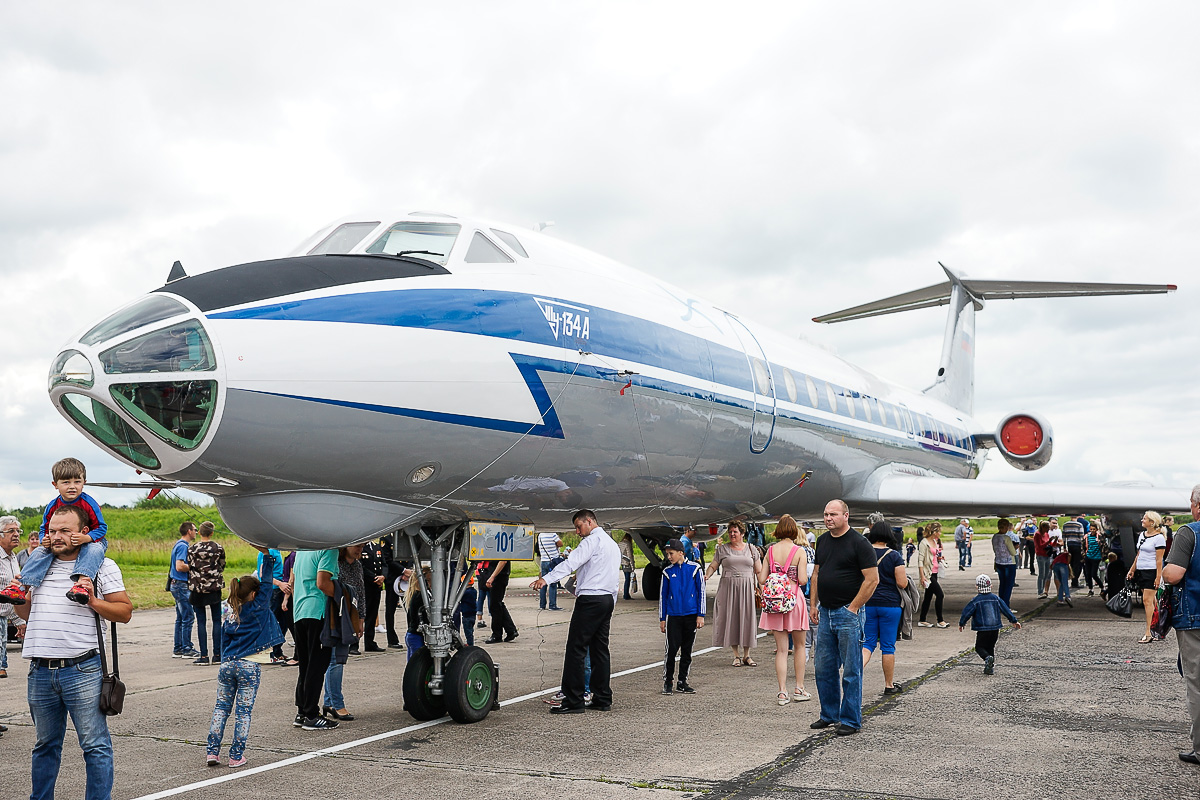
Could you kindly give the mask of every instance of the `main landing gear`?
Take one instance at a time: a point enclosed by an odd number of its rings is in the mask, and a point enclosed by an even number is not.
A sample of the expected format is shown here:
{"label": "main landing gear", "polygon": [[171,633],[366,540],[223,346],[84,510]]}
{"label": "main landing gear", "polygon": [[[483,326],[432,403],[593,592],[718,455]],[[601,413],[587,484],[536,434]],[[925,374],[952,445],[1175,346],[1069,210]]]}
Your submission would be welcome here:
{"label": "main landing gear", "polygon": [[[428,623],[421,626],[425,646],[410,654],[402,685],[405,708],[415,719],[423,721],[436,719],[447,713],[458,723],[480,722],[494,708],[498,708],[498,669],[484,648],[464,646],[450,624],[453,610],[457,607],[467,586],[469,533],[466,523],[433,528],[415,526],[396,533],[395,551],[401,558],[408,557],[415,566],[412,580],[417,581],[427,609]],[[422,559],[430,562],[430,574],[428,582],[419,567]]]}

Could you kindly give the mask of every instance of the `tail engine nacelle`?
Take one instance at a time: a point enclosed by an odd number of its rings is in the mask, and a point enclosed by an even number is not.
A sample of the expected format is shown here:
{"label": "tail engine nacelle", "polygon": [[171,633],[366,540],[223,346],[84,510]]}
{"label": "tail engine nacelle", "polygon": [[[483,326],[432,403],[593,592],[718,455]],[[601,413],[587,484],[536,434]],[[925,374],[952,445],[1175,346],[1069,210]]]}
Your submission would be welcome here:
{"label": "tail engine nacelle", "polygon": [[1048,422],[1037,415],[1025,412],[1009,415],[998,424],[994,439],[996,447],[1007,462],[1016,468],[1028,471],[1040,469],[1048,463],[1052,454],[1052,429]]}

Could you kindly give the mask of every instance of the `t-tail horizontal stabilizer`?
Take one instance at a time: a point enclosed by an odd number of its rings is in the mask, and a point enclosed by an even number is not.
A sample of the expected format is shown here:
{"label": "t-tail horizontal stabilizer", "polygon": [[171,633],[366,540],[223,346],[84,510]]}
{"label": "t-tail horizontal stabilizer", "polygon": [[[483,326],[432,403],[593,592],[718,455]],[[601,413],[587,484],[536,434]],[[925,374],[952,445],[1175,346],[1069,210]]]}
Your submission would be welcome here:
{"label": "t-tail horizontal stabilizer", "polygon": [[1105,296],[1118,295],[1163,294],[1176,290],[1176,285],[993,280],[965,279],[938,262],[950,280],[943,283],[817,317],[813,321],[821,323],[842,322],[904,311],[950,305],[939,370],[934,384],[925,390],[928,395],[970,414],[973,409],[974,381],[974,312],[983,309],[986,300]]}

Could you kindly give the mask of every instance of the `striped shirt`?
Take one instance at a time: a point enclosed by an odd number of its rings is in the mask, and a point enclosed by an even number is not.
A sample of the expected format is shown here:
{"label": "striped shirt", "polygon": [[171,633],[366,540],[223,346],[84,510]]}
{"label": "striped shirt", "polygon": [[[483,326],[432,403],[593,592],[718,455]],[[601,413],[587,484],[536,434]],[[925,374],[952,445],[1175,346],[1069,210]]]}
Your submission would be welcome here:
{"label": "striped shirt", "polygon": [[560,554],[557,543],[559,539],[559,534],[549,531],[542,531],[537,534],[537,540],[540,557],[540,561],[545,562],[558,558]]}
{"label": "striped shirt", "polygon": [[[72,658],[97,648],[95,613],[88,607],[69,600],[65,594],[75,584],[71,577],[76,561],[54,559],[41,585],[30,590],[30,611],[22,655],[25,659],[40,658]],[[126,591],[120,568],[107,557],[97,575],[96,594],[102,599],[107,594]]]}

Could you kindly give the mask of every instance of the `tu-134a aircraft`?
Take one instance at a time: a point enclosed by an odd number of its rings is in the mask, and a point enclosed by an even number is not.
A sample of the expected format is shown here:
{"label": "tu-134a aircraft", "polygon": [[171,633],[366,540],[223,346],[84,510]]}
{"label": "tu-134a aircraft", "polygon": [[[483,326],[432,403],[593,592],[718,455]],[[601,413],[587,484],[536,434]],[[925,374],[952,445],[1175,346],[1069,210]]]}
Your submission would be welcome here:
{"label": "tu-134a aircraft", "polygon": [[1126,523],[1148,508],[1178,509],[1187,492],[1177,490],[974,481],[990,448],[1021,469],[1037,469],[1051,457],[1053,431],[1036,413],[1019,410],[989,425],[972,419],[974,314],[989,299],[1167,292],[1174,286],[967,280],[947,269],[945,283],[817,319],[834,321],[943,304],[949,307],[941,364],[930,388],[917,392],[880,379],[800,340],[776,333],[656,278],[543,234],[493,222],[434,212],[348,217],[320,231],[287,256],[188,276],[177,262],[165,285],[90,326],[64,347],[50,370],[49,394],[59,412],[84,435],[151,479],[126,485],[189,488],[212,495],[228,527],[252,543],[288,548],[331,548],[394,533],[398,553],[431,561],[432,578],[420,583],[430,612],[424,655],[409,662],[404,679],[405,706],[417,718],[483,719],[496,701],[498,679],[486,650],[462,647],[447,623],[464,587],[465,561],[482,553],[503,557],[515,534],[525,543],[533,527],[568,531],[576,508],[595,508],[605,527],[627,529],[652,562],[641,584],[655,597],[661,543],[680,525],[710,531],[734,519],[817,518],[829,498],[845,498],[857,515],[874,510],[909,518],[1079,511],[1108,512]]}

